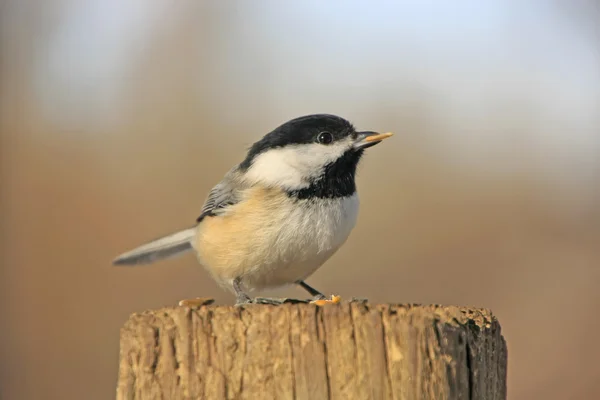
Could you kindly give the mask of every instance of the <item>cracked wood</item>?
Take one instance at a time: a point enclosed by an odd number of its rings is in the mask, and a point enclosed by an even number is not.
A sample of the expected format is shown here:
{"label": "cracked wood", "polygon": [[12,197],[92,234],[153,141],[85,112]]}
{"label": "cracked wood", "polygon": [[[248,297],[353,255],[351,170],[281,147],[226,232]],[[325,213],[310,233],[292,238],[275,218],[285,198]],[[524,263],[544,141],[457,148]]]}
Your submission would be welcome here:
{"label": "cracked wood", "polygon": [[120,363],[117,390],[118,399],[363,399],[472,399],[499,400],[506,399],[506,378],[507,352],[498,321],[488,310],[437,306],[375,305],[363,303],[346,303],[322,307],[307,304],[251,305],[242,308],[206,305],[195,309],[184,307],[155,310],[132,315],[121,331]]}

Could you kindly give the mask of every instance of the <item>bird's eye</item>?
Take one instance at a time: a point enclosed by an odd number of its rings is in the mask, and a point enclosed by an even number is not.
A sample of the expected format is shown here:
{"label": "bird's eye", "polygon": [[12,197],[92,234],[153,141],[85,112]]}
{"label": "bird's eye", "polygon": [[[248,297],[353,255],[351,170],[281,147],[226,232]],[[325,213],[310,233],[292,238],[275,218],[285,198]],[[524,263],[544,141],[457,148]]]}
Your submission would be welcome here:
{"label": "bird's eye", "polygon": [[317,141],[322,144],[329,144],[333,141],[333,137],[331,133],[327,132],[322,132],[318,134]]}

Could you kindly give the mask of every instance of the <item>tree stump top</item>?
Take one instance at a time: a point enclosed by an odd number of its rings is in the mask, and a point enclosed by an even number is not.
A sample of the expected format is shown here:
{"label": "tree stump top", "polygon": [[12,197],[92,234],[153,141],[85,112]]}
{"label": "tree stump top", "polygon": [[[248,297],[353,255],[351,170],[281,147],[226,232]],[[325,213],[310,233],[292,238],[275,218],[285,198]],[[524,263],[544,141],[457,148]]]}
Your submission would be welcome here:
{"label": "tree stump top", "polygon": [[242,307],[205,305],[197,308],[177,307],[133,313],[122,329],[117,399],[238,399],[481,399],[506,399],[506,345],[496,318],[486,309],[445,306],[398,305],[352,302],[318,307],[310,304],[250,305]]}

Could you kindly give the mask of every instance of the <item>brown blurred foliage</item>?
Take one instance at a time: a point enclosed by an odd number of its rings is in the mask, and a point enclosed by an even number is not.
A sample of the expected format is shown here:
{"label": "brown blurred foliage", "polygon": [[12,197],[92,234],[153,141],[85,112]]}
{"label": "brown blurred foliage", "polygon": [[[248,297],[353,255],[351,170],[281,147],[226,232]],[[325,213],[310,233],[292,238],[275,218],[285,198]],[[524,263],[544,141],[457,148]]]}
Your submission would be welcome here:
{"label": "brown blurred foliage", "polygon": [[[329,112],[349,118],[361,129],[395,131],[395,138],[370,150],[360,167],[358,182],[362,205],[358,225],[346,246],[308,281],[322,290],[347,297],[364,296],[375,302],[419,302],[490,307],[499,318],[509,347],[509,399],[579,399],[600,397],[600,347],[597,343],[600,271],[600,18],[599,3],[588,1],[565,3],[473,2],[461,5],[349,2],[194,2],[49,0],[44,2],[4,1],[0,7],[1,280],[0,399],[106,399],[115,395],[119,328],[130,313],[197,296],[213,296],[220,302],[231,302],[233,297],[219,290],[191,255],[143,268],[115,268],[109,263],[114,256],[144,241],[192,223],[207,192],[233,164],[240,161],[246,147],[277,124],[304,113]],[[296,288],[264,294],[303,296]]]}

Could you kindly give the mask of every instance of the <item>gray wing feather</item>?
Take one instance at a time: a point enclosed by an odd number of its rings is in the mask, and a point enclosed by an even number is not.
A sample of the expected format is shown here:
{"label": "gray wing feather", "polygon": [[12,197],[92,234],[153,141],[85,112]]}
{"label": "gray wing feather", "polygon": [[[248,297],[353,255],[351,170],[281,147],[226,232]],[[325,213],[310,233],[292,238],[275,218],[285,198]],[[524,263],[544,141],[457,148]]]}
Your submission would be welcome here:
{"label": "gray wing feather", "polygon": [[198,224],[205,216],[218,215],[226,211],[228,207],[237,203],[240,199],[240,194],[244,187],[238,176],[236,167],[226,174],[222,181],[215,185],[208,195],[202,207],[200,215],[197,219]]}

